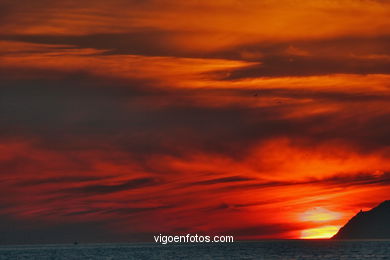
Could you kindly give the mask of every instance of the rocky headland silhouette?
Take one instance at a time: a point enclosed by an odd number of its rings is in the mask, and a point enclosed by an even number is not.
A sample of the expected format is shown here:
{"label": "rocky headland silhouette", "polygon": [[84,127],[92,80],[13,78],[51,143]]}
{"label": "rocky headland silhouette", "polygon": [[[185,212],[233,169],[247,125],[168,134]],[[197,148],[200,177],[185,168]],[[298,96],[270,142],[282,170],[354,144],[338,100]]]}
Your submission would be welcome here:
{"label": "rocky headland silhouette", "polygon": [[376,207],[368,211],[361,211],[352,218],[331,238],[334,239],[390,239],[390,200],[388,200],[383,202]]}

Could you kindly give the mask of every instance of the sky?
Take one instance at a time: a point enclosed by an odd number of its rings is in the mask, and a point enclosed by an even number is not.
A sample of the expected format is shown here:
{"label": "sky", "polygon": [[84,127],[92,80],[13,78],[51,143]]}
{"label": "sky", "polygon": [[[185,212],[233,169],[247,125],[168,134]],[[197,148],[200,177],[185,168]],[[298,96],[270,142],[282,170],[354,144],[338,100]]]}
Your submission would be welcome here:
{"label": "sky", "polygon": [[209,235],[234,235],[236,239],[285,239],[330,237],[349,219],[361,209],[368,210],[390,197],[390,2],[383,0],[214,0],[118,0],[106,1],[0,0],[0,243],[42,243],[152,241],[154,235],[204,234]]}

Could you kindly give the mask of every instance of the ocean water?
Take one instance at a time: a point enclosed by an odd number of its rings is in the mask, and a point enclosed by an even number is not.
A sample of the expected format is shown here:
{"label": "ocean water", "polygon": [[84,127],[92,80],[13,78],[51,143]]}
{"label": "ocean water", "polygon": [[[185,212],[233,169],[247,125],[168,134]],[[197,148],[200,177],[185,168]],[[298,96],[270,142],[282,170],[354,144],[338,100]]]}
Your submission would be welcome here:
{"label": "ocean water", "polygon": [[286,259],[290,260],[307,259],[307,260],[326,259],[332,260],[341,259],[351,260],[356,259],[362,260],[367,259],[390,259],[390,241],[342,241],[320,240],[287,240],[283,241],[271,241],[239,242],[224,244],[174,244],[164,245],[152,243],[114,244],[47,245],[11,246],[0,246],[0,260],[15,259],[19,260],[30,259],[44,260],[81,259],[85,260],[92,259],[112,260],[131,259],[258,259],[271,260]]}

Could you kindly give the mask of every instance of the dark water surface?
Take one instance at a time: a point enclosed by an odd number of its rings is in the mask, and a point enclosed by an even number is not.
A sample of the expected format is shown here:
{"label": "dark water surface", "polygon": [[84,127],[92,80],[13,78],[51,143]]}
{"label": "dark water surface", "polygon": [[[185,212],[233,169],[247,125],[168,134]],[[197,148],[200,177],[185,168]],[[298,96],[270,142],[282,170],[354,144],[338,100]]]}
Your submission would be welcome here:
{"label": "dark water surface", "polygon": [[352,259],[390,259],[390,240],[383,241],[342,241],[320,240],[285,240],[279,241],[239,242],[223,244],[174,244],[164,245],[152,243],[130,244],[97,244],[63,245],[40,245],[18,246],[0,246],[0,260],[11,259],[16,259],[20,260],[29,259],[49,260],[66,259],[102,259],[106,260],[121,259],[268,259],[287,259],[292,260],[305,259],[309,260],[322,259],[327,259],[331,260],[340,259],[344,259],[348,260]]}

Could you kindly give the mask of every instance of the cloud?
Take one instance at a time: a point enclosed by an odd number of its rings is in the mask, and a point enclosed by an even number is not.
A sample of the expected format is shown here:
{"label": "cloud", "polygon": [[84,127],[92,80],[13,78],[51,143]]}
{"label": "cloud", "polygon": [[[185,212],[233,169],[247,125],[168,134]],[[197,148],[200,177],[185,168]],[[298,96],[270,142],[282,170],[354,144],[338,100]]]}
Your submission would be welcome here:
{"label": "cloud", "polygon": [[46,184],[59,183],[79,183],[95,181],[100,181],[105,180],[110,178],[106,177],[101,177],[95,176],[97,177],[91,176],[59,176],[57,177],[47,178],[43,178],[39,179],[35,178],[30,180],[24,180],[18,183],[18,185],[23,186],[33,186]]}
{"label": "cloud", "polygon": [[[163,31],[150,28],[141,28],[132,32],[124,33],[115,33],[79,35],[1,35],[0,38],[2,40],[22,42],[42,44],[59,45],[66,45],[72,48],[92,48],[98,50],[103,50],[102,55],[112,55],[125,54],[149,56],[187,57],[194,56],[201,56],[201,55],[178,49],[171,41],[172,34],[181,34],[178,32]],[[154,43],[159,42],[159,44]]]}
{"label": "cloud", "polygon": [[205,209],[206,212],[210,211],[210,212],[214,211],[227,210],[235,210],[235,211],[244,209],[252,207],[261,206],[274,203],[276,201],[269,200],[268,201],[264,201],[249,203],[228,203],[224,202],[215,206],[210,207],[206,208]]}
{"label": "cloud", "polygon": [[219,178],[207,180],[204,181],[194,182],[188,185],[211,185],[225,183],[244,182],[253,180],[255,179],[243,176],[231,176],[227,177]]}
{"label": "cloud", "polygon": [[107,213],[114,213],[122,215],[134,215],[132,214],[147,212],[156,211],[160,212],[165,209],[169,209],[173,207],[174,206],[168,205],[163,205],[165,206],[146,207],[133,207],[119,208],[108,210],[107,209]]}
{"label": "cloud", "polygon": [[161,183],[155,178],[146,177],[142,178],[132,179],[118,184],[106,185],[102,184],[90,185],[66,189],[62,191],[72,195],[79,194],[98,195],[124,191],[154,186]]}
{"label": "cloud", "polygon": [[[388,74],[390,40],[388,34],[380,36],[345,36],[331,37],[326,39],[300,40],[283,42],[253,43],[234,47],[215,54],[216,56],[234,59],[242,59],[261,62],[259,64],[220,72],[221,75],[229,75],[224,79],[231,80],[236,80],[242,78],[273,77],[300,76],[338,74],[348,73],[351,74]],[[248,55],[242,56],[242,53],[260,53],[261,55],[257,57]]]}
{"label": "cloud", "polygon": [[128,239],[124,236],[107,228],[108,223],[105,221],[97,221],[67,222],[57,222],[53,223],[49,222],[45,222],[38,220],[29,220],[15,219],[9,216],[0,215],[0,228],[3,235],[0,242],[2,244],[51,244],[54,240],[58,243],[72,244],[76,241],[83,243],[84,242],[92,242],[99,243],[106,242],[108,237],[113,241],[125,241]]}
{"label": "cloud", "polygon": [[[331,187],[346,187],[376,185],[383,185],[385,186],[390,185],[390,176],[387,172],[378,174],[370,173],[361,173],[350,173],[346,174],[338,173],[334,173],[333,175],[321,178],[310,177],[302,180],[296,181],[269,181],[265,180],[256,182],[241,184],[228,185],[217,189],[223,191],[236,190],[253,189],[272,188],[279,187],[315,185]],[[224,204],[220,205],[217,209],[225,209],[238,208],[259,205],[256,203],[252,204],[242,204],[234,205]]]}
{"label": "cloud", "polygon": [[370,61],[353,58],[337,59],[306,57],[294,57],[270,56],[262,59],[262,64],[253,66],[247,68],[230,71],[230,73],[226,80],[232,80],[245,78],[272,77],[303,76],[337,74],[389,74],[390,72],[389,68],[390,62],[389,60]]}
{"label": "cloud", "polygon": [[321,180],[319,180],[319,183],[326,185],[334,185],[349,186],[372,185],[389,185],[390,183],[390,174],[389,172],[386,172],[382,173],[368,173],[342,174],[338,174],[328,178]]}

